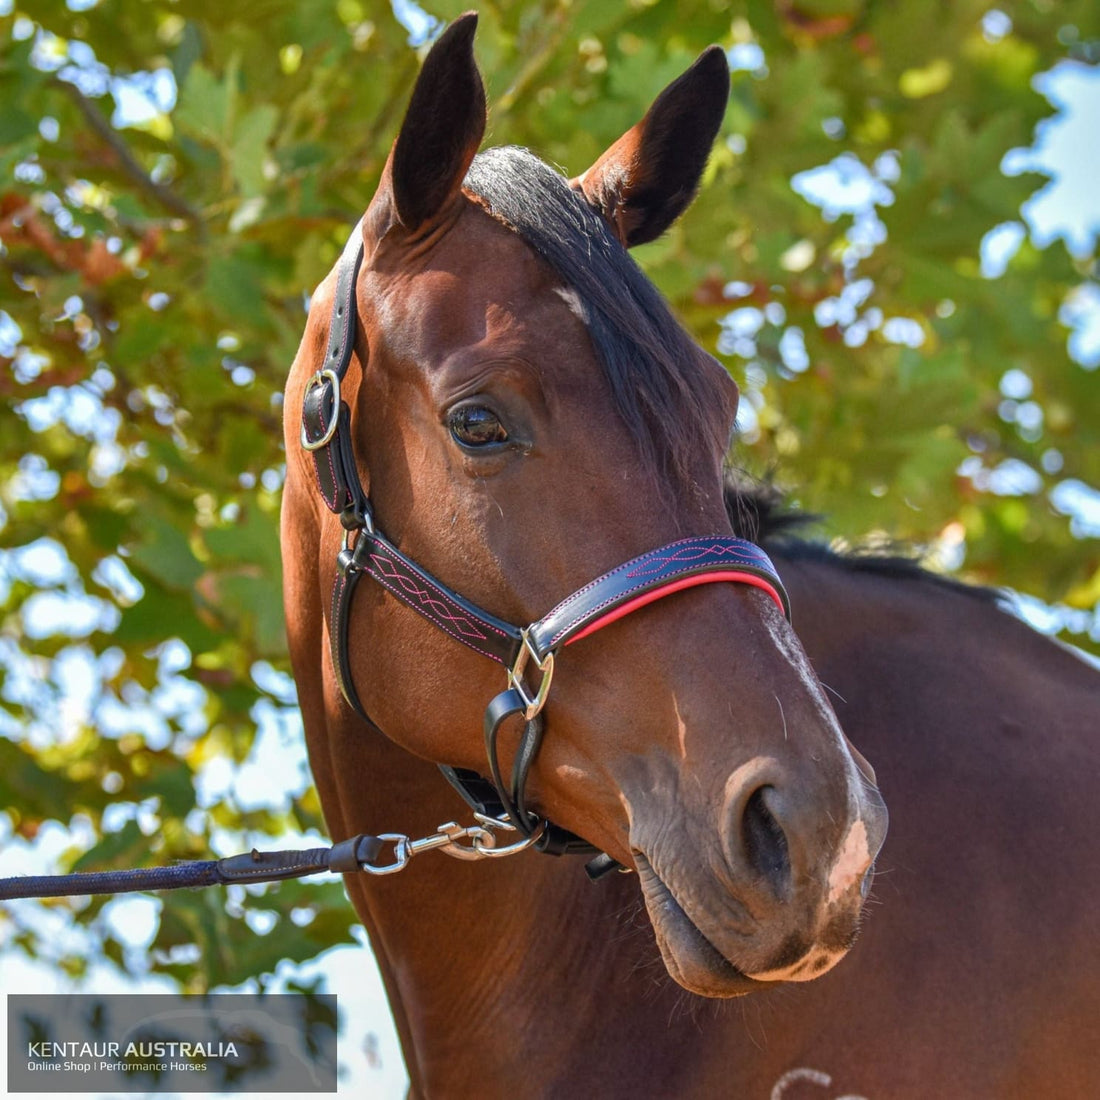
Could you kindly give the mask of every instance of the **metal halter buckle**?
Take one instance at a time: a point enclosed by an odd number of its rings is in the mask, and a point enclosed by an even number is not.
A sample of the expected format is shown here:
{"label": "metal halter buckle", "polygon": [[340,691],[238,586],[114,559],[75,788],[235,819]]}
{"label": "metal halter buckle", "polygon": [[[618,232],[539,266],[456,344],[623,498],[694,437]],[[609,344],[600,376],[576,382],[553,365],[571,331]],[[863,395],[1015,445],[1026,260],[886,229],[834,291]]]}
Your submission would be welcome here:
{"label": "metal halter buckle", "polygon": [[[525,720],[529,722],[537,716],[545,704],[551,685],[554,668],[554,655],[552,651],[541,659],[532,642],[528,627],[521,630],[522,645],[514,665],[508,673],[508,686],[519,695],[525,706],[523,714]],[[524,684],[523,675],[529,660],[533,660],[537,668],[542,674],[542,680],[533,698]]]}
{"label": "metal halter buckle", "polygon": [[362,554],[369,549],[369,539],[364,539],[362,535],[373,535],[376,529],[371,511],[367,509],[357,516],[357,526],[345,526],[343,535],[341,551],[338,556],[337,563],[342,572],[363,570]]}
{"label": "metal halter buckle", "polygon": [[323,434],[320,438],[314,441],[309,440],[304,422],[301,428],[300,440],[302,448],[310,452],[315,451],[328,444],[332,439],[336,432],[339,420],[341,400],[339,375],[332,369],[327,368],[317,371],[312,375],[304,391],[306,395],[316,386],[323,385],[326,379],[330,381],[334,389],[332,415],[331,420]]}

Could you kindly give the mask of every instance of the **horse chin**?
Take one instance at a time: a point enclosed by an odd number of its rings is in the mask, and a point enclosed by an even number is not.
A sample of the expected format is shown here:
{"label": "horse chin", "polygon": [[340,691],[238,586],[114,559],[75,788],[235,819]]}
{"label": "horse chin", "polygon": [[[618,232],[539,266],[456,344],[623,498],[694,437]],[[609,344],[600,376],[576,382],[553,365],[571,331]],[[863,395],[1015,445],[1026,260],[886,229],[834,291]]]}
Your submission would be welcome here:
{"label": "horse chin", "polygon": [[634,857],[646,905],[664,963],[671,977],[689,992],[712,998],[734,998],[765,988],[771,983],[751,979],[718,951],[691,920],[643,854],[635,851]]}

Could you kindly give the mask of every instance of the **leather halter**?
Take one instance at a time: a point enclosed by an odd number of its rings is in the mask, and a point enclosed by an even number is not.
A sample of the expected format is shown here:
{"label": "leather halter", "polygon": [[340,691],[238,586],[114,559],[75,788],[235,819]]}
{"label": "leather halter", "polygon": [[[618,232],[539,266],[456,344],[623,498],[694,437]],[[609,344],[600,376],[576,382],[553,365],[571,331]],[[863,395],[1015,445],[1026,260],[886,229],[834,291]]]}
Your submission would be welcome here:
{"label": "leather halter", "polygon": [[[541,831],[535,847],[553,854],[599,851],[587,842],[531,813],[525,806],[525,782],[543,736],[542,710],[551,685],[555,655],[562,649],[654,601],[690,587],[715,582],[737,582],[763,589],[789,620],[789,601],[775,568],[763,550],[746,540],[723,535],[682,539],[652,550],[606,573],[568,596],[538,621],[522,628],[493,616],[443,584],[397,548],[377,528],[355,465],[348,405],[341,399],[340,386],[351,363],[357,332],[357,279],[364,255],[361,221],[349,238],[338,264],[336,289],[324,361],[305,386],[300,444],[312,454],[318,487],[326,506],[340,517],[346,533],[338,559],[329,618],[329,641],[338,683],[345,700],[360,717],[371,723],[353,684],[349,645],[349,618],[355,587],[366,574],[445,633],[508,670],[508,687],[490,701],[485,712],[484,731],[491,781],[470,770],[439,765],[445,776],[476,811],[494,818],[506,814],[525,837]],[[506,785],[498,761],[497,736],[502,723],[516,715],[526,722],[514,760],[511,782]],[[532,664],[542,676],[536,689],[529,688],[527,674]]]}

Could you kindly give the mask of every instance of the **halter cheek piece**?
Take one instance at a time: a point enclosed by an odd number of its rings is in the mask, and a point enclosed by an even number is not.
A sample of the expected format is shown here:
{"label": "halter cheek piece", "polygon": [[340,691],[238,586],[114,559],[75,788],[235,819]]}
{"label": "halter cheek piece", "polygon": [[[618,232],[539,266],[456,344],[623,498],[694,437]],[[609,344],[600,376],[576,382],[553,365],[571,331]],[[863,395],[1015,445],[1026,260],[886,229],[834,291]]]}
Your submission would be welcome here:
{"label": "halter cheek piece", "polygon": [[[353,683],[349,649],[349,618],[353,595],[360,578],[367,575],[452,638],[503,666],[507,673],[507,688],[489,702],[483,722],[490,781],[469,770],[440,765],[442,772],[476,812],[493,817],[507,816],[524,837],[536,837],[535,847],[554,854],[597,852],[588,842],[530,812],[525,803],[526,778],[540,746],[543,730],[542,712],[552,683],[555,656],[560,650],[652,602],[689,587],[721,581],[747,584],[764,590],[789,619],[788,597],[768,556],[747,540],[724,536],[688,538],[655,549],[609,571],[564,599],[544,617],[524,628],[499,619],[457,594],[405,555],[378,530],[355,466],[348,405],[341,399],[340,386],[350,364],[357,328],[356,284],[364,253],[361,222],[351,235],[339,261],[335,297],[324,362],[306,383],[300,445],[312,454],[318,487],[327,507],[340,518],[346,533],[338,558],[329,619],[329,640],[338,682],[346,701],[359,716],[370,722]],[[500,725],[515,715],[526,721],[514,760],[510,784],[501,775],[497,742]],[[601,869],[616,865],[607,856]]]}

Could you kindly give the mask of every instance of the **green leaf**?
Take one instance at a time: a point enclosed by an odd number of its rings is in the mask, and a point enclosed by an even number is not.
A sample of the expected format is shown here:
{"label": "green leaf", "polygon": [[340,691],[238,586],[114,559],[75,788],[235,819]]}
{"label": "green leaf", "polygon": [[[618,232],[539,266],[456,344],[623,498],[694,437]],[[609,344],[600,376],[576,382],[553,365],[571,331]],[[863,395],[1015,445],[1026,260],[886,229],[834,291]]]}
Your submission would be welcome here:
{"label": "green leaf", "polygon": [[279,111],[271,104],[261,104],[245,114],[236,124],[230,157],[234,176],[242,195],[249,198],[258,195],[267,188],[264,170],[267,147],[279,118]]}
{"label": "green leaf", "polygon": [[131,819],[115,832],[106,834],[99,842],[81,855],[70,868],[73,873],[79,872],[123,869],[140,866],[146,862],[150,849],[150,841],[142,832],[136,821]]}
{"label": "green leaf", "polygon": [[182,132],[216,145],[222,144],[229,125],[230,106],[233,99],[233,90],[227,78],[219,79],[202,63],[197,61],[190,66],[185,81],[180,89],[177,105],[172,115],[173,122]]}
{"label": "green leaf", "polygon": [[139,523],[142,534],[141,542],[131,549],[130,556],[134,564],[169,588],[177,590],[190,590],[203,572],[203,568],[191,549],[189,535],[156,514],[151,512],[141,517]]}

